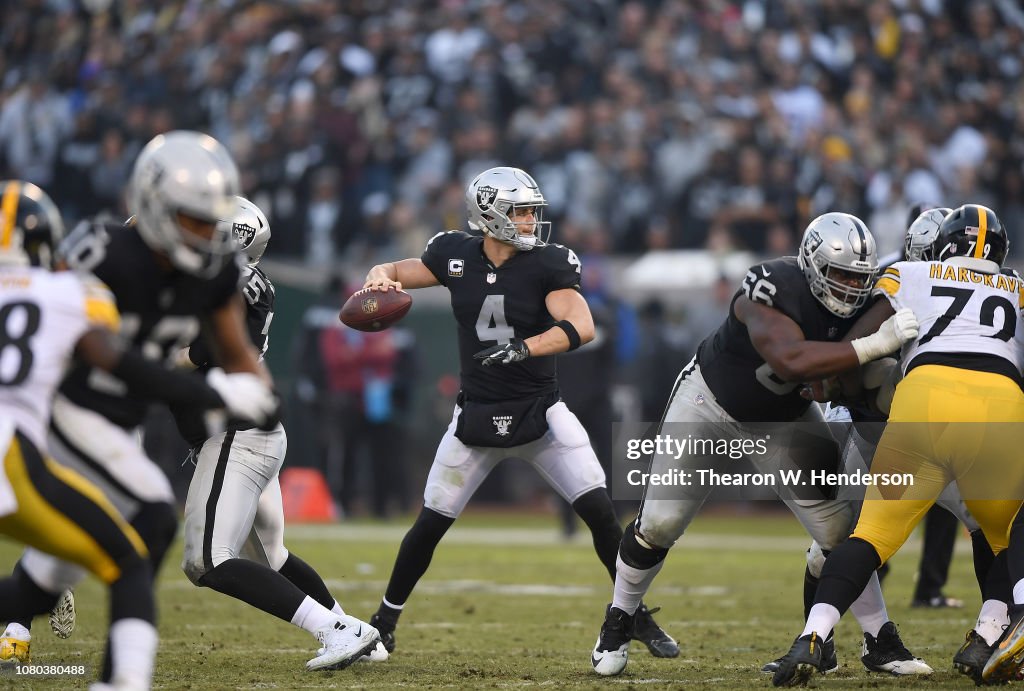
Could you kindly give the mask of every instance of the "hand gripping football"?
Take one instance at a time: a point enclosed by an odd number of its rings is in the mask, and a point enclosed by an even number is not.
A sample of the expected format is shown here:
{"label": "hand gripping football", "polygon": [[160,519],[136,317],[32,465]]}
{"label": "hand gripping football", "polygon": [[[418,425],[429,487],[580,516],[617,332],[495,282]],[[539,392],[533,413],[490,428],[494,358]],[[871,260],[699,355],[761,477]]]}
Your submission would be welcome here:
{"label": "hand gripping football", "polygon": [[383,290],[366,288],[356,292],[344,303],[339,315],[340,321],[351,328],[362,331],[373,332],[382,330],[391,326],[407,314],[412,304],[412,296],[407,292],[393,289]]}

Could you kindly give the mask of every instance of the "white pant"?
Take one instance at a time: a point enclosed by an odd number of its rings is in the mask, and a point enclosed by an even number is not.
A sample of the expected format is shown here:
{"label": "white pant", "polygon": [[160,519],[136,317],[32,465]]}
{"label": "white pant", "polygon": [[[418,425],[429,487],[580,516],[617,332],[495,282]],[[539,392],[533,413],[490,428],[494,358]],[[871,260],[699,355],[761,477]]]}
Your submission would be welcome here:
{"label": "white pant", "polygon": [[467,446],[454,435],[461,408],[456,406],[452,420],[438,447],[428,476],[424,493],[424,506],[450,518],[457,518],[482,482],[500,461],[506,458],[520,458],[531,464],[562,497],[570,503],[591,490],[605,486],[605,474],[590,444],[588,435],[576,417],[561,400],[547,410],[546,415],[549,428],[546,434],[537,440],[516,447],[498,448]]}
{"label": "white pant", "polygon": [[[77,405],[58,394],[54,400],[48,439],[50,453],[57,462],[78,472],[98,487],[125,518],[131,520],[142,503],[161,502],[174,504],[174,497],[171,485],[161,469],[147,456],[141,445],[138,434],[116,425],[100,414]],[[51,593],[73,588],[87,573],[78,566],[28,547],[22,559],[23,566],[36,583]]]}
{"label": "white pant", "polygon": [[[750,437],[750,431],[734,419],[718,404],[706,383],[695,360],[681,371],[665,414],[664,423],[697,423],[686,429],[696,438],[727,438]],[[672,547],[698,513],[713,488],[708,484],[698,483],[686,489],[681,498],[680,488],[651,485],[647,488],[636,525],[638,532],[646,543],[663,548]],[[853,527],[854,509],[850,502],[823,499],[805,500],[782,497],[786,504],[813,538],[825,549],[832,549],[849,535]],[[662,474],[677,468],[687,468],[691,458],[663,454],[653,456],[651,474]],[[821,423],[820,436],[831,438],[818,406],[812,404],[805,414],[792,422],[799,423]],[[757,467],[769,466],[776,461],[777,450],[764,456],[751,455],[750,460]]]}
{"label": "white pant", "polygon": [[183,571],[194,582],[225,560],[243,556],[278,571],[289,556],[284,544],[284,515],[278,475],[287,450],[287,438],[283,427],[279,425],[270,432],[257,430],[229,431],[208,439],[197,454],[196,467],[187,497],[185,512]]}

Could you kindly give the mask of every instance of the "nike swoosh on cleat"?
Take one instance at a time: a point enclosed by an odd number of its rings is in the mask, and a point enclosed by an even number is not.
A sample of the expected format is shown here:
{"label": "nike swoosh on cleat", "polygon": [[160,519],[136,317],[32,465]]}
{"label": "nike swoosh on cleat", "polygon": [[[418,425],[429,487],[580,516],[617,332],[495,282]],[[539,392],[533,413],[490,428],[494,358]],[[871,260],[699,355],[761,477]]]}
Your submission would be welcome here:
{"label": "nike swoosh on cleat", "polygon": [[360,637],[362,633],[362,629],[361,624],[359,628],[355,634],[356,637]]}

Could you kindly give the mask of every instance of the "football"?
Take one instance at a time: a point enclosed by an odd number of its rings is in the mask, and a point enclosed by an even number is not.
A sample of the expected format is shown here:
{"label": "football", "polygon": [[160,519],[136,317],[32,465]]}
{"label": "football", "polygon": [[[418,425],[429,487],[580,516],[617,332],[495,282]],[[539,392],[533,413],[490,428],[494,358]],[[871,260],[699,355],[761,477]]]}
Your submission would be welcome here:
{"label": "football", "polygon": [[407,314],[412,304],[412,296],[404,291],[390,289],[385,291],[367,288],[356,292],[345,302],[339,314],[340,321],[353,329],[370,332],[380,331],[391,326]]}

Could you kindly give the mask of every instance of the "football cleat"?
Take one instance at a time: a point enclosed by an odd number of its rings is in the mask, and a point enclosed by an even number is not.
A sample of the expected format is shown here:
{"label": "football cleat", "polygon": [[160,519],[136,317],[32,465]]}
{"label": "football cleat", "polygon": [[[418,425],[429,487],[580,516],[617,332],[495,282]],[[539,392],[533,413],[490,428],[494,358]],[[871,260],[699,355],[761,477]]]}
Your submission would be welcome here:
{"label": "football cleat", "polygon": [[674,658],[679,655],[680,649],[676,641],[656,624],[652,615],[661,608],[648,609],[646,605],[641,602],[633,617],[633,628],[630,639],[644,643],[653,656],[663,658]]}
{"label": "football cleat", "polygon": [[0,639],[0,666],[15,666],[30,663],[30,650],[31,634],[23,626],[12,624],[7,627]]}
{"label": "football cleat", "polygon": [[[822,671],[826,674],[830,674],[837,671],[839,667],[836,653],[833,633],[831,631],[829,635],[821,644],[822,650]],[[766,663],[761,669],[762,673],[774,674],[778,669],[785,657],[780,657],[773,661]]]}
{"label": "football cleat", "polygon": [[600,632],[599,637],[592,652],[591,661],[596,673],[603,676],[614,676],[620,674],[626,666],[628,659],[628,653],[634,617],[619,609],[608,605],[605,619]]}
{"label": "football cleat", "polygon": [[377,642],[374,648],[367,654],[362,656],[358,661],[361,662],[382,662],[388,660],[390,656],[382,640]]}
{"label": "football cleat", "polygon": [[981,685],[983,669],[995,649],[995,645],[990,645],[973,628],[967,633],[965,642],[957,652],[953,659],[954,668],[962,674],[970,677],[976,684]]}
{"label": "football cleat", "polygon": [[76,615],[75,602],[73,594],[70,590],[65,590],[61,595],[57,603],[49,614],[49,622],[52,632],[58,637],[64,639],[69,638],[74,630],[76,622]]}
{"label": "football cleat", "polygon": [[315,635],[322,646],[315,657],[306,662],[307,671],[330,670],[339,670],[344,669],[363,656],[371,652],[380,640],[380,635],[376,628],[351,616],[339,616],[334,623],[318,630]]}
{"label": "football cleat", "polygon": [[964,602],[959,599],[940,595],[938,596],[926,599],[916,599],[912,601],[911,608],[931,608],[935,609],[948,608],[963,608]]}
{"label": "football cleat", "polygon": [[985,664],[982,671],[982,679],[984,683],[1004,683],[1017,678],[1018,671],[1024,663],[1024,606],[1018,607],[1010,608],[1010,621],[1002,636],[993,648],[991,655]]}
{"label": "football cleat", "polygon": [[385,651],[390,654],[394,652],[396,643],[395,638],[395,622],[390,622],[378,612],[372,615],[369,621],[370,625],[378,629]]}
{"label": "football cleat", "polygon": [[820,637],[816,632],[796,638],[789,652],[780,659],[778,667],[773,676],[772,682],[774,686],[796,686],[806,684],[815,672],[823,672],[823,645]]}
{"label": "football cleat", "polygon": [[935,671],[921,659],[914,656],[905,646],[900,638],[895,624],[890,621],[884,624],[879,631],[876,638],[865,632],[861,659],[862,663],[869,671],[893,674],[898,676],[915,675],[929,675]]}

